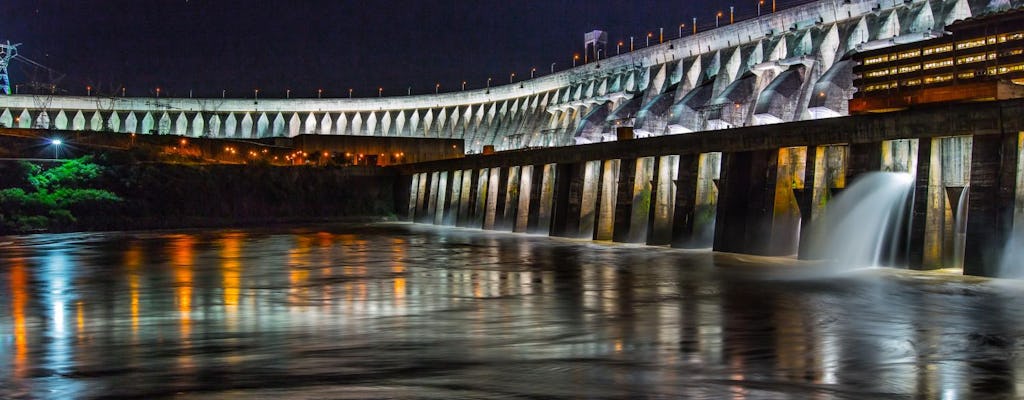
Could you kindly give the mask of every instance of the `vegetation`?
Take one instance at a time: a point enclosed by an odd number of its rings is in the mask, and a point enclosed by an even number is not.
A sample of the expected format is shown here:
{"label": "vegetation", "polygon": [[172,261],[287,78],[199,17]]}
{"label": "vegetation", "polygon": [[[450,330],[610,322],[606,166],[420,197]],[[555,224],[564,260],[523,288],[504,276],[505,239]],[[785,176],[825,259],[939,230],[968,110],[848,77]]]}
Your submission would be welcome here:
{"label": "vegetation", "polygon": [[93,163],[90,156],[69,160],[54,168],[45,169],[38,165],[24,162],[17,164],[20,171],[4,171],[10,178],[0,184],[0,204],[0,231],[15,232],[25,232],[45,230],[62,230],[75,225],[78,220],[77,215],[96,216],[106,214],[117,207],[122,199],[114,193],[106,190],[91,187],[103,171],[103,167]]}

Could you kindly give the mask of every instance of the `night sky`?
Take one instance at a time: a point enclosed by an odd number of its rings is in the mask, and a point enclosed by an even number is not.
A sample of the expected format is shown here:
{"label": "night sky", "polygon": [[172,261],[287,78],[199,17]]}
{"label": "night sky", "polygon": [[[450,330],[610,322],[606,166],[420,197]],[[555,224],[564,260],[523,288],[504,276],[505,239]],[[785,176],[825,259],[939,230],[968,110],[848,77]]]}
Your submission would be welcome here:
{"label": "night sky", "polygon": [[[324,89],[324,97],[345,97],[353,87],[357,96],[377,96],[376,87],[383,87],[385,95],[405,95],[409,86],[414,93],[432,93],[437,82],[443,91],[458,90],[464,80],[469,88],[483,87],[490,76],[495,84],[506,83],[513,71],[518,79],[529,76],[532,66],[545,75],[554,61],[556,71],[571,66],[573,53],[582,53],[583,33],[597,28],[608,31],[612,53],[616,42],[635,35],[637,47],[642,47],[646,34],[664,26],[666,40],[678,36],[679,23],[686,23],[685,35],[695,15],[701,27],[713,27],[716,11],[724,10],[723,24],[728,22],[728,5],[735,4],[737,20],[757,14],[755,0],[657,1],[554,0],[500,1],[369,1],[127,0],[0,0],[0,39],[22,44],[20,54],[68,75],[58,84],[69,94],[85,94],[87,84],[95,94],[113,94],[125,86],[128,96],[148,96],[160,86],[162,96],[187,97],[191,89],[196,97],[219,97],[224,89],[230,97],[251,97],[257,87],[261,97],[284,97],[288,88],[294,97],[315,97],[318,88]],[[33,72],[17,62],[10,67],[14,84],[32,80]],[[801,0],[779,0],[779,8]],[[36,80],[45,80],[45,75],[36,73]]]}

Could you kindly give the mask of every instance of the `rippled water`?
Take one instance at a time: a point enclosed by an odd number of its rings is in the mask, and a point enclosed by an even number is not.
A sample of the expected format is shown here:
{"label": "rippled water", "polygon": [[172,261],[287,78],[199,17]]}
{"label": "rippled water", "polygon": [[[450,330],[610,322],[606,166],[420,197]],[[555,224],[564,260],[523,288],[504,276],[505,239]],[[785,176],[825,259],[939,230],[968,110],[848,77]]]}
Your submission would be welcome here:
{"label": "rippled water", "polygon": [[305,229],[49,235],[0,238],[0,398],[369,399],[620,399],[675,398],[720,399],[1014,398],[1023,395],[1024,284],[1016,281],[991,281],[878,269],[831,276],[803,273],[816,267],[791,261],[403,224],[310,227]]}

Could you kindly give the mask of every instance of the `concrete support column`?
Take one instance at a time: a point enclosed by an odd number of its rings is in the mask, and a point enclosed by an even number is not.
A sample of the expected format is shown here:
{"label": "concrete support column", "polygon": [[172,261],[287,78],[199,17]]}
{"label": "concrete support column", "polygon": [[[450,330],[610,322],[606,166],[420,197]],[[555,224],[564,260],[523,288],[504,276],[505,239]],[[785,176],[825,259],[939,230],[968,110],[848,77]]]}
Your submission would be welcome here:
{"label": "concrete support column", "polygon": [[423,223],[436,223],[435,218],[437,210],[439,191],[439,182],[440,172],[436,171],[429,173],[429,189],[427,202],[426,217]]}
{"label": "concrete support column", "polygon": [[714,238],[714,250],[718,251],[762,255],[775,255],[769,247],[771,231],[771,225],[774,208],[778,154],[777,150],[723,153],[719,198]]}
{"label": "concrete support column", "polygon": [[448,183],[449,171],[439,171],[437,174],[438,178],[437,183],[436,207],[434,211],[434,216],[433,223],[436,225],[442,225],[446,216],[446,212],[449,208],[450,198],[450,192],[448,189]]}
{"label": "concrete support column", "polygon": [[489,173],[487,191],[487,197],[483,228],[489,230],[501,229],[501,219],[504,215],[504,211],[507,185],[508,168],[497,167],[489,168]]}
{"label": "concrete support column", "polygon": [[1010,132],[997,135],[974,135],[972,149],[969,194],[970,201],[966,229],[966,240],[964,252],[964,274],[993,277],[1000,276],[1005,247],[1020,244],[1008,243],[1015,228],[1015,215],[1021,211],[1018,205],[1023,199],[1019,197],[1022,172],[1020,168],[1024,132]]}
{"label": "concrete support column", "polygon": [[448,202],[445,209],[445,214],[443,222],[444,225],[455,226],[458,222],[459,215],[462,201],[462,189],[463,171],[461,170],[450,171],[451,180],[450,185],[450,194],[448,197]]}
{"label": "concrete support column", "polygon": [[672,241],[672,227],[676,186],[674,181],[678,174],[679,162],[679,155],[666,155],[658,157],[654,175],[655,179],[651,201],[649,232],[647,239],[647,245],[669,245]]}
{"label": "concrete support column", "polygon": [[[535,206],[530,206],[537,203],[532,200],[534,181],[534,170],[536,167],[532,165],[521,166],[519,173],[519,182],[518,197],[516,209],[514,216],[515,220],[513,226],[513,231],[519,233],[523,233],[527,232],[530,214]],[[536,185],[540,185],[539,180]]]}
{"label": "concrete support column", "polygon": [[527,225],[527,231],[531,233],[547,234],[551,234],[552,226],[552,218],[555,196],[555,188],[557,164],[535,165],[534,170],[533,181],[536,183],[531,190],[530,200],[532,205],[530,209],[530,213]]}
{"label": "concrete support column", "polygon": [[597,227],[594,240],[612,240],[615,226],[615,215],[618,187],[617,180],[619,176],[619,170],[621,161],[617,159],[612,159],[603,161],[601,176],[601,193],[598,205],[598,210]]}
{"label": "concrete support column", "polygon": [[488,211],[488,199],[489,201],[488,191],[490,175],[490,168],[483,168],[478,171],[478,175],[475,187],[475,203],[473,209],[472,221],[470,226],[476,228],[482,228],[484,225],[484,221]]}
{"label": "concrete support column", "polygon": [[423,223],[428,221],[429,215],[428,216],[431,182],[431,173],[425,173],[420,173],[419,184],[417,191],[417,205],[416,218],[415,222]]}
{"label": "concrete support column", "polygon": [[519,206],[521,178],[521,166],[512,166],[502,170],[506,171],[507,177],[505,180],[505,194],[503,211],[498,228],[500,230],[514,230]]}
{"label": "concrete support column", "polygon": [[459,205],[459,213],[457,226],[464,227],[472,227],[475,214],[477,191],[477,182],[479,178],[479,171],[474,169],[468,169],[463,171],[462,192],[461,194],[462,198]]}
{"label": "concrete support column", "polygon": [[570,164],[557,164],[555,176],[554,195],[551,231],[551,236],[570,237],[576,237],[579,231],[580,205],[582,198],[583,185],[585,170],[585,163],[574,163]]}
{"label": "concrete support column", "polygon": [[580,219],[578,235],[575,237],[593,239],[595,234],[598,210],[598,202],[600,194],[601,160],[585,162],[584,175],[580,205]]}
{"label": "concrete support column", "polygon": [[637,166],[637,159],[621,159],[619,165],[617,181],[617,195],[615,205],[614,221],[613,240],[617,242],[628,242],[632,219],[633,189],[635,185],[635,178]]}
{"label": "concrete support column", "polygon": [[416,215],[419,202],[419,187],[420,173],[414,173],[408,178],[409,186],[409,195],[407,201],[407,217],[408,221],[415,222],[416,220]]}
{"label": "concrete support column", "polygon": [[922,269],[926,255],[925,245],[926,241],[926,231],[929,207],[929,199],[931,171],[935,163],[933,159],[933,148],[937,146],[937,139],[921,139],[918,145],[918,160],[914,183],[909,231],[908,236],[907,261],[908,267],[912,269]]}
{"label": "concrete support column", "polygon": [[698,176],[701,156],[697,154],[684,154],[679,156],[678,169],[675,181],[676,193],[674,204],[672,228],[672,247],[678,247],[682,248],[693,247],[694,235],[694,224],[696,205]]}
{"label": "concrete support column", "polygon": [[778,149],[778,161],[776,173],[774,206],[771,221],[771,228],[769,250],[772,254],[783,255],[796,254],[798,249],[801,215],[796,196],[797,193],[803,193],[805,188],[805,170],[807,162],[807,147],[786,147]]}

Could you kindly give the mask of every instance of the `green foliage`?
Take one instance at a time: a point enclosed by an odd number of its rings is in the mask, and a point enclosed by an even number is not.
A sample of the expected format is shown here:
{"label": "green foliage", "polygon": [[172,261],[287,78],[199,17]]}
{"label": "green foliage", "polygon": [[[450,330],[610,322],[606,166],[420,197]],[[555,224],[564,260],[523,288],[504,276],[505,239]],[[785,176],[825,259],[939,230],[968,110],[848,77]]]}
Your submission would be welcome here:
{"label": "green foliage", "polygon": [[31,191],[21,187],[12,187],[0,189],[0,231],[23,232],[50,229],[67,229],[77,222],[76,214],[98,214],[110,209],[110,205],[121,202],[120,197],[109,191],[86,187],[102,174],[102,167],[91,162],[91,157],[69,160],[56,167],[45,170],[36,164],[22,163],[26,181],[31,185]]}

